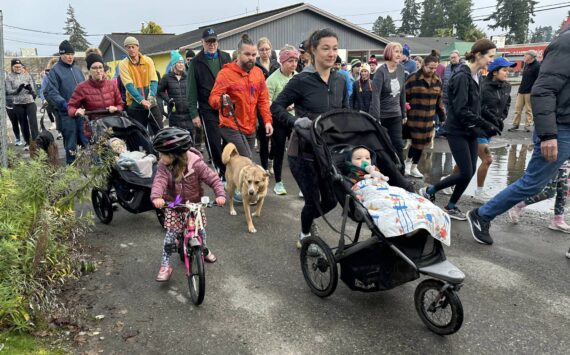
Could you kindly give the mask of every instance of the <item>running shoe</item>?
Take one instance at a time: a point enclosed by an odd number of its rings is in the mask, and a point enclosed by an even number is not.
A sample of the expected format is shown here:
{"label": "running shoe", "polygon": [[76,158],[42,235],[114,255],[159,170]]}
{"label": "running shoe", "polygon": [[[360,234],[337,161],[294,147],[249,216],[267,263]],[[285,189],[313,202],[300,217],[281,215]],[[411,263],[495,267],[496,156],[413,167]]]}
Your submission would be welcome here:
{"label": "running shoe", "polygon": [[416,164],[413,164],[409,173],[409,175],[415,178],[423,178],[424,176],[418,169]]}
{"label": "running shoe", "polygon": [[483,204],[490,200],[493,196],[489,195],[488,193],[484,191],[480,191],[476,190],[473,195],[473,200],[476,202]]}
{"label": "running shoe", "polygon": [[15,146],[20,146],[24,144],[20,139],[16,139],[15,142]]}
{"label": "running shoe", "polygon": [[161,266],[161,267],[157,276],[156,279],[157,282],[165,282],[169,280],[173,271],[173,268],[170,266]]}
{"label": "running shoe", "polygon": [[427,191],[427,187],[422,187],[418,192],[421,196],[427,199],[432,202],[435,202],[436,198],[435,194],[429,194]]}
{"label": "running shoe", "polygon": [[238,203],[242,203],[243,201],[242,197],[240,192],[236,191],[235,190],[233,198],[234,202]]}
{"label": "running shoe", "polygon": [[466,216],[458,207],[448,208],[447,206],[443,208],[449,216],[451,218],[456,220],[463,221],[467,220]]}
{"label": "running shoe", "polygon": [[411,175],[412,161],[410,160],[406,160],[405,163],[404,174],[407,176]]}
{"label": "running shoe", "polygon": [[518,224],[520,220],[520,214],[521,216],[522,212],[524,210],[516,205],[515,206],[511,208],[508,212],[509,217],[512,223],[514,224]]}
{"label": "running shoe", "polygon": [[277,182],[275,185],[274,189],[274,193],[278,195],[286,195],[287,193],[287,192],[284,186],[283,182]]}
{"label": "running shoe", "polygon": [[506,131],[510,132],[517,131],[519,127],[517,126],[515,127],[510,128]]}
{"label": "running shoe", "polygon": [[473,238],[479,243],[489,245],[493,244],[493,240],[490,235],[489,231],[490,227],[490,222],[483,220],[478,214],[478,209],[474,209],[469,211],[466,216],[469,223],[470,228]]}
{"label": "running shoe", "polygon": [[558,221],[554,219],[552,219],[548,227],[549,229],[559,231],[561,232],[570,234],[570,227],[564,220],[560,221]]}

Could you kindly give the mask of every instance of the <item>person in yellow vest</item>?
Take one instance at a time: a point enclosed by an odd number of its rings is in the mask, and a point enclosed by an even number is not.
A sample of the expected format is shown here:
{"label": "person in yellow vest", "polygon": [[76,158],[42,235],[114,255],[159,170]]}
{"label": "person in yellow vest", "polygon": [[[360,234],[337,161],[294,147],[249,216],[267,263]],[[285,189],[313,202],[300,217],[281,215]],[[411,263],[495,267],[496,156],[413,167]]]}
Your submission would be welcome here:
{"label": "person in yellow vest", "polygon": [[153,60],[140,52],[139,41],[134,37],[130,36],[124,39],[124,46],[127,52],[128,56],[119,63],[119,68],[120,78],[126,90],[127,115],[141,124],[146,128],[147,126],[152,136],[163,127],[162,122],[162,116],[156,101],[158,82],[158,78]]}

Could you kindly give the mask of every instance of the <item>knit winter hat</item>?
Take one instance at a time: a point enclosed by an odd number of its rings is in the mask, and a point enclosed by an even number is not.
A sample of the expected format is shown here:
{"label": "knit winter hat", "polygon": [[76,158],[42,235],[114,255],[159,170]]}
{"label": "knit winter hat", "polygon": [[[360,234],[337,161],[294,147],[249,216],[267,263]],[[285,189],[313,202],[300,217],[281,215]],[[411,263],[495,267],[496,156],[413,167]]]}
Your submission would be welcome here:
{"label": "knit winter hat", "polygon": [[59,53],[60,55],[65,54],[74,54],[75,52],[74,48],[68,40],[65,40],[61,42],[59,46]]}
{"label": "knit winter hat", "polygon": [[351,66],[352,68],[361,66],[362,62],[358,59],[353,59],[351,62]]}
{"label": "knit winter hat", "polygon": [[186,49],[185,57],[188,58],[192,58],[196,56],[195,52],[193,50],[189,49],[187,51]]}
{"label": "knit winter hat", "polygon": [[169,64],[170,67],[174,66],[177,62],[182,61],[183,61],[183,57],[182,56],[177,50],[173,50],[170,52],[171,58]]}
{"label": "knit winter hat", "polygon": [[409,44],[404,44],[403,49],[403,55],[408,56],[406,57],[410,57],[410,52],[411,54],[410,47],[407,45]]}
{"label": "knit winter hat", "polygon": [[376,57],[372,56],[371,56],[368,62],[368,64],[377,64],[377,60]]}
{"label": "knit winter hat", "polygon": [[129,36],[125,38],[124,43],[124,47],[128,46],[129,45],[135,45],[140,46],[139,43],[139,42],[136,38],[132,36]]}
{"label": "knit winter hat", "polygon": [[369,64],[365,63],[364,62],[361,66],[361,71],[364,70],[368,71],[368,73],[371,73],[371,68]]}
{"label": "knit winter hat", "polygon": [[104,65],[103,57],[96,53],[91,53],[86,57],[87,69],[89,70],[93,64],[98,62]]}

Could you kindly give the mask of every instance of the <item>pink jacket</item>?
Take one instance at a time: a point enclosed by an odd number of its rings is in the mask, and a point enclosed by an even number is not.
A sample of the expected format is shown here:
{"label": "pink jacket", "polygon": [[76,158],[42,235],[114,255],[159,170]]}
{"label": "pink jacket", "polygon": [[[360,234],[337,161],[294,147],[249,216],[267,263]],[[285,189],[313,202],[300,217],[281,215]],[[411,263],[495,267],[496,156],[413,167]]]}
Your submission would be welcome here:
{"label": "pink jacket", "polygon": [[187,152],[188,162],[187,171],[184,178],[179,182],[174,182],[171,171],[163,163],[159,163],[152,187],[150,199],[152,201],[158,198],[163,198],[167,203],[173,201],[177,195],[181,195],[183,202],[189,201],[194,203],[199,202],[204,193],[202,186],[202,181],[210,186],[214,191],[216,197],[225,197],[224,187],[217,174],[207,166],[199,152],[193,148]]}

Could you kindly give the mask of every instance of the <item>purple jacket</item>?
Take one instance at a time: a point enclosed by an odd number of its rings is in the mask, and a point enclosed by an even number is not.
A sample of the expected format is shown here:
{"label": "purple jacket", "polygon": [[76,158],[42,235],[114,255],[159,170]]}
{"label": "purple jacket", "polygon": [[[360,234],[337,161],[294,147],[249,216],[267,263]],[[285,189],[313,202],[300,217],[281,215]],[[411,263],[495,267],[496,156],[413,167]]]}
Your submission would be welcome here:
{"label": "purple jacket", "polygon": [[150,199],[152,201],[158,198],[163,198],[166,202],[174,201],[177,195],[181,195],[183,202],[189,201],[195,203],[199,202],[204,193],[202,186],[202,181],[214,190],[216,197],[225,197],[224,187],[217,174],[207,166],[199,152],[193,148],[187,152],[188,164],[185,176],[180,182],[174,182],[171,171],[163,163],[159,163],[152,187]]}

